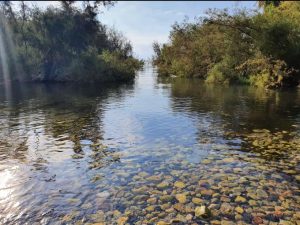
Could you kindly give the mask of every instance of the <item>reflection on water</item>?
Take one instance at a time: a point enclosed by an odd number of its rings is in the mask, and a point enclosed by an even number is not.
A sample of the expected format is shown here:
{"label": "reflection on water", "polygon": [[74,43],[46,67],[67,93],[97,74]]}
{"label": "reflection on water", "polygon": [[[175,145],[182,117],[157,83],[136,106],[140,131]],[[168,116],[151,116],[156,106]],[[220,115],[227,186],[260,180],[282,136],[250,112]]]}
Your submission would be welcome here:
{"label": "reflection on water", "polygon": [[156,79],[155,69],[148,67],[140,72],[134,84],[101,86],[82,86],[59,84],[40,84],[12,85],[9,99],[6,91],[0,89],[0,224],[88,224],[92,223],[105,224],[203,224],[207,223],[216,224],[255,224],[275,222],[296,224],[300,219],[299,162],[300,158],[299,119],[300,91],[268,92],[254,88],[238,86],[232,87],[210,86],[202,84],[200,81],[179,79],[165,80]]}

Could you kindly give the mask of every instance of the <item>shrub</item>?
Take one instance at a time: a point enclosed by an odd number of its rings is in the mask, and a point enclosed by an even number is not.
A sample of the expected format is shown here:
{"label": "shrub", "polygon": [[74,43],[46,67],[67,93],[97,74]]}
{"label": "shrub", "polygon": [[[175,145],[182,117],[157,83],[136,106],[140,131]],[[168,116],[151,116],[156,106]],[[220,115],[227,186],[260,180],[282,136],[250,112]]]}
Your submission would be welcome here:
{"label": "shrub", "polygon": [[239,83],[263,86],[267,88],[276,88],[288,86],[295,86],[299,84],[300,59],[300,2],[277,1],[277,4],[264,4],[263,11],[255,11],[237,10],[233,13],[229,13],[227,9],[221,10],[209,10],[206,17],[200,18],[195,23],[189,23],[185,21],[180,24],[176,23],[172,28],[170,35],[170,40],[168,44],[159,45],[157,42],[154,46],[155,54],[153,62],[158,68],[159,75],[168,76],[174,74],[183,77],[192,77],[203,78],[209,83]]}
{"label": "shrub", "polygon": [[[143,62],[133,57],[132,47],[129,41],[121,34],[113,29],[109,29],[97,19],[97,13],[100,6],[109,4],[109,2],[103,1],[91,1],[85,2],[83,8],[76,8],[73,1],[68,2],[62,2],[62,7],[48,7],[45,11],[38,8],[30,8],[23,2],[20,11],[15,12],[9,1],[0,3],[0,15],[3,19],[0,22],[0,34],[4,41],[5,52],[8,56],[7,64],[9,68],[10,80],[17,80],[46,81],[76,81],[87,82],[124,81],[135,78],[135,73],[141,66]],[[16,65],[22,66],[22,71],[17,71]],[[0,78],[5,76],[0,69]]]}
{"label": "shrub", "polygon": [[254,85],[269,88],[277,88],[291,85],[298,84],[299,77],[294,69],[289,69],[287,65],[284,61],[280,60],[275,60],[261,55],[248,60],[238,67],[237,66],[237,70],[243,71],[249,79],[250,83]]}

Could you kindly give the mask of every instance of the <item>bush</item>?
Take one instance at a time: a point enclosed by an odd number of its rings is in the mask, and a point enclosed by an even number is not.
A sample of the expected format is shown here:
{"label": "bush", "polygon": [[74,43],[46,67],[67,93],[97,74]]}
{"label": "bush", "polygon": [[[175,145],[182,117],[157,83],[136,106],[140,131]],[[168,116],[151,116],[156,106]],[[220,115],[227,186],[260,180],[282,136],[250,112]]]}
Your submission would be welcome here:
{"label": "bush", "polygon": [[215,64],[212,69],[208,71],[207,77],[205,81],[208,83],[217,83],[228,84],[229,82],[229,81],[225,74],[227,73],[224,71],[224,67],[223,67],[222,63],[217,63],[219,64]]}
{"label": "bush", "polygon": [[154,46],[155,54],[153,62],[158,68],[159,75],[168,76],[174,74],[183,77],[195,77],[204,79],[209,83],[239,83],[263,86],[267,88],[276,88],[289,86],[295,86],[299,84],[300,59],[300,2],[281,2],[279,1],[275,4],[265,4],[263,11],[255,11],[238,10],[233,13],[229,13],[227,9],[221,10],[209,10],[206,17],[200,19],[193,23],[184,22],[180,24],[176,23],[173,27],[170,36],[170,42],[161,46],[156,42]]}
{"label": "bush", "polygon": [[289,69],[287,65],[284,61],[280,60],[276,60],[266,57],[262,55],[258,55],[254,59],[250,59],[245,62],[236,69],[242,71],[243,71],[249,79],[250,83],[255,86],[270,88],[276,88],[298,84],[299,78],[295,70],[293,69]]}
{"label": "bush", "polygon": [[[85,2],[83,8],[76,8],[73,1],[63,2],[61,7],[49,7],[44,11],[38,8],[28,8],[23,1],[20,11],[15,12],[9,2],[1,2],[0,14],[4,19],[0,21],[0,31],[6,47],[5,52],[8,56],[7,64],[9,65],[10,80],[51,81],[65,81],[95,82],[125,81],[134,79],[136,71],[141,68],[143,62],[133,57],[132,47],[129,41],[121,34],[113,29],[109,29],[97,20],[97,14],[99,6],[109,4],[102,1],[93,1]],[[22,66],[22,71],[16,71],[16,65]],[[0,78],[4,77],[0,70]]]}
{"label": "bush", "polygon": [[105,64],[104,68],[106,68],[105,71],[108,75],[112,76],[116,80],[122,80],[126,81],[131,79],[131,74],[133,74],[137,68],[142,68],[140,67],[144,64],[141,62],[131,57],[125,59],[123,58],[121,53],[119,52],[113,52],[105,51],[101,54],[101,58]]}

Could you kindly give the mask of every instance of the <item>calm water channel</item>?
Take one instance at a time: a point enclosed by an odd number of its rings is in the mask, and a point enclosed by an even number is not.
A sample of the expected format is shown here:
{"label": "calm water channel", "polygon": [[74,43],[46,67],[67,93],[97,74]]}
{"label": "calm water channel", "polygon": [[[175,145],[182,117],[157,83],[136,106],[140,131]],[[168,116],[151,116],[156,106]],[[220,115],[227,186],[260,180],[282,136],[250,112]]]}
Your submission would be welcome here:
{"label": "calm water channel", "polygon": [[199,81],[174,79],[169,81],[157,79],[155,70],[150,66],[146,66],[138,75],[135,83],[117,86],[99,87],[53,84],[49,85],[37,84],[13,85],[9,88],[0,87],[0,224],[119,224],[223,224],[300,224],[300,90],[276,92],[241,86],[227,87],[202,85]]}

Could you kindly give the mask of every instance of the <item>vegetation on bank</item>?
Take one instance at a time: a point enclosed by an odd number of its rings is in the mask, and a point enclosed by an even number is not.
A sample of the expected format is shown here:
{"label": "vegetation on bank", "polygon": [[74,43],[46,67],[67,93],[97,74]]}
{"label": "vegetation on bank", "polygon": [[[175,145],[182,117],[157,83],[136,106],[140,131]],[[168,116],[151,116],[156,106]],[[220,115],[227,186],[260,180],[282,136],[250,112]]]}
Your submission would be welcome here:
{"label": "vegetation on bank", "polygon": [[195,77],[204,79],[209,83],[243,83],[270,88],[289,87],[298,85],[300,76],[300,2],[261,1],[259,4],[260,9],[251,11],[244,9],[239,9],[231,14],[227,9],[221,10],[209,10],[206,17],[200,18],[195,23],[185,22],[173,25],[170,35],[170,42],[162,45],[157,43],[153,44],[155,54],[153,62],[158,68],[160,76],[167,76],[174,75],[182,77]]}
{"label": "vegetation on bank", "polygon": [[2,1],[0,7],[0,27],[1,61],[0,80],[37,81],[73,81],[96,82],[111,82],[132,80],[136,71],[142,66],[143,62],[134,58],[131,44],[123,35],[116,31],[107,27],[103,24],[97,18],[101,8],[111,6],[115,3],[108,1],[83,1],[81,7],[74,1],[61,1],[59,6],[52,6],[44,10],[37,7],[31,7],[23,1],[19,3],[18,9],[9,1]]}

